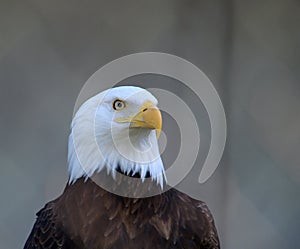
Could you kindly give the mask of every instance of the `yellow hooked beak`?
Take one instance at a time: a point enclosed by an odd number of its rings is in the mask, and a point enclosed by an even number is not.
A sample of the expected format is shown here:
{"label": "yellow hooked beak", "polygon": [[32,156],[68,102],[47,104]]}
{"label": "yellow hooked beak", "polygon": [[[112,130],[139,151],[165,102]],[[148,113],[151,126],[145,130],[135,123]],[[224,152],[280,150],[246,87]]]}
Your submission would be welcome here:
{"label": "yellow hooked beak", "polygon": [[116,119],[116,122],[131,122],[130,127],[133,128],[140,128],[155,129],[156,131],[157,137],[159,137],[161,132],[162,126],[162,119],[160,110],[150,101],[146,101],[142,106],[140,110],[137,114],[132,117],[123,119],[120,118]]}

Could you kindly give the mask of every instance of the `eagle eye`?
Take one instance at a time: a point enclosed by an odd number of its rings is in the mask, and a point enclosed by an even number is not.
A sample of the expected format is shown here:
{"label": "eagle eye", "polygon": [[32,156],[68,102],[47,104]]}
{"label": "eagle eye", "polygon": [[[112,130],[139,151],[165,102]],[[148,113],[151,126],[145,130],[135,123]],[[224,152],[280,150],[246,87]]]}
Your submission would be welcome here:
{"label": "eagle eye", "polygon": [[114,101],[113,104],[113,109],[116,110],[121,110],[125,108],[125,102],[121,100],[118,99]]}

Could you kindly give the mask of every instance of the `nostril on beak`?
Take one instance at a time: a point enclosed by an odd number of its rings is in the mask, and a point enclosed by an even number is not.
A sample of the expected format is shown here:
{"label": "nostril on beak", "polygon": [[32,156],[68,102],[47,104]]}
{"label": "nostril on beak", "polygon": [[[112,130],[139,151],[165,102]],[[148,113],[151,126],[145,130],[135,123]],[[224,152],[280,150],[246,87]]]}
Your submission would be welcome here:
{"label": "nostril on beak", "polygon": [[142,110],[144,112],[148,110],[148,108],[146,108]]}

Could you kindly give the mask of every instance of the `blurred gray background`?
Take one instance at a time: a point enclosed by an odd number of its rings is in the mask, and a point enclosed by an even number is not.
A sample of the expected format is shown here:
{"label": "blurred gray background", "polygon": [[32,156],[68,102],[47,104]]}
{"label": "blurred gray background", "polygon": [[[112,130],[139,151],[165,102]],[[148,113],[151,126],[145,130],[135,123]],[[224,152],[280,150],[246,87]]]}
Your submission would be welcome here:
{"label": "blurred gray background", "polygon": [[[0,7],[0,157],[0,248],[13,249],[22,247],[32,227],[36,212],[48,201],[58,196],[62,191],[67,181],[66,160],[68,132],[77,95],[88,77],[102,66],[114,59],[134,52],[153,51],[170,53],[185,58],[200,68],[211,79],[220,95],[226,111],[228,126],[228,138],[225,153],[219,167],[213,176],[203,185],[198,184],[194,189],[193,195],[207,202],[215,218],[223,249],[299,248],[300,240],[300,86],[300,51],[300,2],[295,0],[235,1],[231,0],[199,1],[155,1],[43,1],[32,0],[24,1],[0,0]],[[189,179],[196,181],[198,174],[189,174]],[[180,93],[186,96],[190,95],[183,89]],[[185,181],[180,184],[184,189]]]}

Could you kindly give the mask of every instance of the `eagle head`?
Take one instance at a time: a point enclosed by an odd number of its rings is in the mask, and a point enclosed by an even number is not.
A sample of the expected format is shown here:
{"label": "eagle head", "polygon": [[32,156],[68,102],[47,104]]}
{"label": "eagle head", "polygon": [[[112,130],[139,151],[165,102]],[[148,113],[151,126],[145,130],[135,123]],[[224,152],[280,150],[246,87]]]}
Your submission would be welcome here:
{"label": "eagle head", "polygon": [[72,120],[71,131],[69,138],[68,159],[68,166],[71,183],[82,177],[89,177],[105,168],[112,177],[115,177],[117,171],[129,176],[139,176],[143,181],[147,175],[162,187],[165,179],[165,173],[158,146],[158,140],[162,127],[162,120],[161,113],[157,106],[157,100],[151,93],[144,89],[138,87],[128,86],[122,86],[109,89],[102,92],[87,100],[79,109]]}

